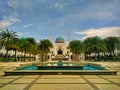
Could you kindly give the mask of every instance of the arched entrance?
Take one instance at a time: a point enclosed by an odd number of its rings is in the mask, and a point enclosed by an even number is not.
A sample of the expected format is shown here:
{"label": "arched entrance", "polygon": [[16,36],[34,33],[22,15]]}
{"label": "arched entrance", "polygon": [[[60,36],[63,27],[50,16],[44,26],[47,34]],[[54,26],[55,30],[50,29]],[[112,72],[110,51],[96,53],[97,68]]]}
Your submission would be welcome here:
{"label": "arched entrance", "polygon": [[57,53],[59,54],[63,54],[63,52],[60,48]]}

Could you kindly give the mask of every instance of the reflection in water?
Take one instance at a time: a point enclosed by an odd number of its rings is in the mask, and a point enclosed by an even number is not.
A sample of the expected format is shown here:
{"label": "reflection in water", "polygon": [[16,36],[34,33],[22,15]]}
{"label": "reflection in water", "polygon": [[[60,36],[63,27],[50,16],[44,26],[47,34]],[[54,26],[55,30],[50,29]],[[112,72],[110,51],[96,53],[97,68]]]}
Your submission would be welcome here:
{"label": "reflection in water", "polygon": [[48,63],[45,65],[43,66],[78,66],[72,63],[65,63],[61,61],[63,60],[60,60],[56,63]]}
{"label": "reflection in water", "polygon": [[63,64],[62,60],[59,60],[57,64],[58,66],[62,66]]}

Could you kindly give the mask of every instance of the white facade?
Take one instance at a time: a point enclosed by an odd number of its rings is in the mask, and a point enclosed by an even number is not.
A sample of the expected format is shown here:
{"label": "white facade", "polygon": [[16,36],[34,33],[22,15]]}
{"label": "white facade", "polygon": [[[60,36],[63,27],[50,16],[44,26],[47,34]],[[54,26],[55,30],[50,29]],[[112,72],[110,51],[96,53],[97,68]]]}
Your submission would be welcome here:
{"label": "white facade", "polygon": [[[56,60],[63,59],[61,60],[71,61],[73,58],[72,59],[73,55],[67,47],[68,47],[68,43],[65,43],[64,39],[62,37],[58,37],[55,41],[54,45],[53,43],[53,48],[51,48],[50,53],[47,55],[49,56],[48,60],[52,60],[50,61]],[[79,55],[78,60],[83,60],[84,58],[84,54],[80,54],[82,55]]]}

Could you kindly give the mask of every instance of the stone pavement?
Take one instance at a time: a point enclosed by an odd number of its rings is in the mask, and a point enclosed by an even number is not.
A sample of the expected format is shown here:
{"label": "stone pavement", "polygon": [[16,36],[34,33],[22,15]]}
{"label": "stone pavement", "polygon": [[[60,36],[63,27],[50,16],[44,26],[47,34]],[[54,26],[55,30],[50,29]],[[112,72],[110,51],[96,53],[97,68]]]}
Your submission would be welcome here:
{"label": "stone pavement", "polygon": [[19,76],[6,76],[0,77],[0,90],[120,90],[120,76],[118,75],[21,75]]}

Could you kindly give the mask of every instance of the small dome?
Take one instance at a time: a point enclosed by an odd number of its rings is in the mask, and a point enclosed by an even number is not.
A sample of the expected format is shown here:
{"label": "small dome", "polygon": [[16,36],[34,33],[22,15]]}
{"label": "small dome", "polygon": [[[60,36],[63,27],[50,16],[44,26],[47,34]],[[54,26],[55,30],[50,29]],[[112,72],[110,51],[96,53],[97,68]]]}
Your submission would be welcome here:
{"label": "small dome", "polygon": [[60,36],[56,38],[55,43],[64,43],[64,39]]}

